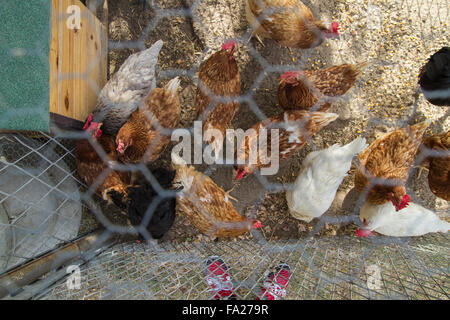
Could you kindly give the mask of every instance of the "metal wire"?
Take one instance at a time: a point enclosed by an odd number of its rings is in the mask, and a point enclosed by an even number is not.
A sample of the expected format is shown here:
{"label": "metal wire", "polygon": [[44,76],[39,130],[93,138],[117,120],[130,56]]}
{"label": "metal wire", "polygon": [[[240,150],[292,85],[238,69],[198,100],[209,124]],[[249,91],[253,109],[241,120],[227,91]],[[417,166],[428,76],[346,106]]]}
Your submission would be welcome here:
{"label": "metal wire", "polygon": [[[395,258],[408,252],[420,250],[418,246],[433,241],[448,245],[448,237],[440,236],[435,239],[422,236],[416,244],[399,244],[379,247],[368,256],[368,260],[376,261],[381,271],[383,285],[373,290],[368,287],[365,275],[366,267],[358,268],[358,260],[370,244],[367,240],[360,241],[348,237],[333,239],[333,247],[328,239],[313,239],[305,246],[302,242],[288,241],[269,242],[264,246],[256,246],[251,242],[233,242],[228,244],[235,252],[239,251],[241,259],[234,259],[235,254],[224,254],[222,244],[212,243],[207,245],[191,244],[186,247],[186,253],[168,243],[163,243],[162,246],[132,243],[118,245],[104,252],[81,271],[84,285],[81,289],[68,290],[64,280],[44,293],[38,298],[49,299],[101,299],[110,298],[118,289],[125,289],[120,298],[126,299],[201,299],[210,298],[201,270],[210,251],[226,257],[230,275],[241,285],[236,290],[242,299],[251,299],[255,297],[264,277],[258,274],[260,270],[277,264],[281,259],[292,266],[292,274],[286,299],[372,299],[376,298],[389,299],[448,299],[449,289],[438,284],[448,282],[448,274],[419,276],[420,272],[425,272],[431,266],[425,265],[419,268],[404,268],[392,260],[392,251],[396,251]],[[448,257],[435,253],[430,255],[439,259],[439,266],[448,269]],[[267,254],[273,247],[286,245],[290,245],[289,251],[283,251],[276,255]],[[332,262],[340,256],[349,264],[335,268]],[[314,269],[313,265],[321,270],[317,273]],[[385,260],[389,264],[380,264]]]}
{"label": "metal wire", "polygon": [[[112,247],[106,247],[89,256],[89,261],[76,261],[81,273],[81,288],[71,288],[68,284],[71,275],[58,270],[49,274],[33,291],[33,299],[212,299],[214,295],[205,281],[205,260],[212,255],[220,256],[226,263],[239,299],[255,299],[267,274],[281,261],[289,264],[291,272],[286,299],[448,299],[450,294],[449,239],[445,233],[405,239],[381,236],[374,239],[363,240],[348,236],[326,237],[319,234],[327,224],[338,225],[357,224],[360,205],[364,202],[364,194],[358,198],[353,214],[342,216],[324,216],[301,237],[280,241],[272,234],[253,230],[251,238],[215,242],[201,241],[157,241],[147,238],[148,242],[125,241]],[[239,42],[237,58],[241,69],[244,62],[252,68],[252,80],[243,84],[243,94],[236,99],[254,124],[276,114],[273,95],[267,98],[267,88],[275,88],[274,76],[289,70],[311,69],[343,63],[370,62],[364,80],[357,80],[356,89],[334,103],[345,109],[361,110],[360,105],[368,106],[359,117],[350,118],[348,127],[355,126],[347,135],[368,137],[381,127],[403,127],[427,116],[426,103],[409,82],[416,79],[416,66],[421,65],[435,49],[442,45],[442,30],[448,30],[449,8],[446,0],[415,0],[355,1],[351,9],[342,1],[333,1],[334,8],[319,6],[316,1],[306,1],[307,5],[343,20],[346,28],[341,41],[331,44],[329,49],[305,50],[295,53],[290,49],[267,57],[268,49],[246,41],[251,33],[250,29],[240,33],[216,33],[214,23],[207,23],[203,12],[223,9],[223,1],[171,1],[167,4],[148,0],[147,5],[153,16],[135,37],[136,41],[108,40],[111,51],[146,49],[150,35],[156,31],[162,22],[179,17],[190,19],[195,33],[204,37],[204,47],[189,68],[157,68],[159,83],[180,75],[188,83],[197,83],[196,73],[200,64],[229,37]],[[106,205],[94,193],[97,185],[86,186],[77,175],[74,152],[76,140],[84,137],[80,132],[66,132],[56,128],[52,135],[40,132],[30,136],[19,133],[0,133],[0,271],[1,275],[103,225],[107,231],[124,235],[135,232],[116,220],[121,210]],[[278,193],[292,187],[292,183],[282,183],[255,172],[256,180],[263,186],[254,202],[254,208],[248,211],[252,215],[263,205],[265,195]],[[115,164],[107,170],[139,170],[162,196],[168,195],[157,183],[149,168],[143,165]],[[401,47],[409,40],[403,27],[390,32],[391,23],[414,29],[416,35],[411,37],[421,55],[420,64],[409,46]],[[325,143],[309,138],[307,148],[293,157],[302,158],[308,152],[323,149],[331,140],[327,132]],[[377,109],[387,93],[394,96],[391,101],[395,117],[387,116]],[[448,128],[449,111],[442,111],[435,119],[435,130]],[[360,37],[354,19],[371,31]],[[107,156],[95,141],[90,141],[98,154],[107,162]],[[369,48],[363,37],[383,45],[378,48]],[[368,87],[380,88],[372,98],[364,92]],[[210,93],[214,100],[205,112],[224,100]],[[403,52],[403,61],[393,59],[392,50]],[[393,82],[392,75],[403,75],[408,81]],[[204,173],[211,176],[218,166],[213,165],[205,169]],[[82,78],[87,75],[64,75],[61,79]],[[412,193],[413,201],[424,204],[419,195]],[[417,17],[406,22],[395,15]],[[153,205],[146,215],[147,222],[157,205]],[[366,15],[352,18],[355,10]],[[424,149],[422,158],[435,151]],[[110,172],[105,171],[98,179],[97,184]],[[407,181],[410,189],[415,170]],[[399,115],[404,105],[408,106],[403,114]],[[192,130],[192,123],[187,123],[186,128]],[[319,56],[328,60],[316,62]],[[379,70],[392,70],[387,75]],[[445,217],[449,212],[438,212]],[[319,101],[313,108],[321,107]]]}

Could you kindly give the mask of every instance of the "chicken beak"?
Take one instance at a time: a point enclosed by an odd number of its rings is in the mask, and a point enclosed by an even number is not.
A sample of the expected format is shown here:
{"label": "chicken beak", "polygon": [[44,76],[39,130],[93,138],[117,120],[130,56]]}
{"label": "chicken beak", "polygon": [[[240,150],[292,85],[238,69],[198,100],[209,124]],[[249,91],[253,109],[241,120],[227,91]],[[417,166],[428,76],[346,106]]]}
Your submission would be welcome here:
{"label": "chicken beak", "polygon": [[174,189],[174,191],[179,192],[183,190],[184,188],[184,186],[180,184],[181,185],[176,185]]}

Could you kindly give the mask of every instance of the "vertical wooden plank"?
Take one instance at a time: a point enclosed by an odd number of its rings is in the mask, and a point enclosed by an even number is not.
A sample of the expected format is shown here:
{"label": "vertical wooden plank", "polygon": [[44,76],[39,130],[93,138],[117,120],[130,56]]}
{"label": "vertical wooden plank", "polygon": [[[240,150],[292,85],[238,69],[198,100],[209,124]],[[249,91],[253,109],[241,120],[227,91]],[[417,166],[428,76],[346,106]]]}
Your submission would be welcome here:
{"label": "vertical wooden plank", "polygon": [[[52,15],[53,30],[52,35],[52,50],[49,58],[52,72],[50,81],[56,84],[51,89],[51,98],[50,111],[69,118],[83,121],[95,106],[99,91],[106,82],[107,72],[107,30],[96,17],[78,0],[52,0],[54,13]],[[81,10],[81,29],[72,29],[67,27],[66,21],[69,16],[67,10],[70,5],[77,5]]]}
{"label": "vertical wooden plank", "polygon": [[71,62],[73,39],[71,30],[64,24],[65,19],[67,19],[66,11],[71,1],[69,0],[62,0],[62,4],[60,12],[63,13],[59,21],[61,33],[61,37],[60,41],[62,41],[60,59],[59,78],[60,76],[59,84],[60,98],[60,107],[58,111],[58,114],[68,117],[72,117],[71,111],[72,97],[71,90],[72,92],[72,86],[71,79],[67,77],[72,71],[73,67]]}
{"label": "vertical wooden plank", "polygon": [[62,89],[61,82],[62,80],[60,79],[62,67],[63,55],[63,33],[62,33],[64,26],[62,21],[63,19],[63,1],[65,0],[59,0],[58,11],[57,24],[58,22],[58,55],[59,59],[58,64],[58,85],[57,89],[58,93],[57,114],[63,114],[62,111],[62,102],[61,104],[62,98],[61,100],[62,93],[61,95]]}
{"label": "vertical wooden plank", "polygon": [[100,32],[102,39],[102,50],[103,58],[101,61],[100,71],[102,76],[101,89],[105,85],[108,79],[109,71],[108,43],[109,35],[109,13],[108,0],[104,0],[103,4],[101,22],[102,27]]}
{"label": "vertical wooden plank", "polygon": [[97,96],[98,92],[98,81],[99,81],[97,64],[100,58],[98,53],[98,49],[95,51],[95,46],[97,41],[97,37],[98,37],[94,18],[90,16],[88,19],[87,32],[87,37],[86,54],[88,62],[87,66],[89,74],[89,82],[87,86],[87,104],[91,103],[93,97]]}
{"label": "vertical wooden plank", "polygon": [[58,21],[59,7],[59,0],[52,0],[51,27],[51,39],[49,57],[50,74],[49,79],[49,87],[50,93],[49,97],[50,109],[49,107],[50,112],[57,113],[58,111],[58,76],[59,54],[59,25]]}
{"label": "vertical wooden plank", "polygon": [[73,90],[72,94],[73,98],[72,118],[81,119],[87,111],[87,103],[86,94],[87,90],[86,81],[87,75],[86,56],[85,52],[87,37],[87,25],[88,27],[87,17],[89,13],[83,5],[77,0],[73,0],[73,3],[81,8],[81,17],[80,30],[74,30],[73,34],[74,38],[73,53]]}
{"label": "vertical wooden plank", "polygon": [[107,60],[107,34],[106,29],[99,20],[92,16],[90,16],[87,36],[88,34],[87,56],[89,75],[89,82],[87,88],[88,93],[87,106],[87,113],[90,113],[94,108],[97,101],[99,91],[100,91],[106,82],[107,66],[106,62]]}

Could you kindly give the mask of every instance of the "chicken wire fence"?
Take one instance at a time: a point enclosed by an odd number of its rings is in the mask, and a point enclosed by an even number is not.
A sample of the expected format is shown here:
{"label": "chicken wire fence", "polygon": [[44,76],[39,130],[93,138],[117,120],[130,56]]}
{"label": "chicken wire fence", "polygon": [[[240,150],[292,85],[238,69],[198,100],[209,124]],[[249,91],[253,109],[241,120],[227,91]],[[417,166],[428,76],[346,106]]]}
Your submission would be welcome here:
{"label": "chicken wire fence", "polygon": [[365,240],[356,242],[354,238],[346,237],[335,239],[317,239],[311,238],[300,241],[243,241],[201,245],[193,243],[174,245],[166,243],[158,244],[127,243],[114,246],[103,252],[89,265],[81,268],[81,285],[77,288],[68,289],[71,279],[64,280],[42,293],[38,298],[47,299],[210,299],[214,296],[204,278],[207,258],[212,255],[221,255],[226,263],[239,299],[255,299],[267,275],[281,260],[290,265],[292,275],[289,281],[286,299],[448,299],[448,237],[440,235],[433,235],[427,237],[405,241],[384,239],[376,243]]}
{"label": "chicken wire fence", "polygon": [[[348,234],[330,236],[319,232],[331,225],[360,225],[357,204],[342,216],[325,214],[314,224],[306,224],[302,236],[292,235],[283,240],[269,232],[252,230],[250,238],[213,242],[198,238],[194,241],[186,237],[147,241],[124,240],[93,250],[83,249],[82,260],[71,261],[71,265],[80,268],[80,286],[69,286],[72,276],[66,267],[52,269],[31,284],[9,291],[9,297],[45,299],[211,299],[213,295],[204,278],[205,260],[212,255],[221,256],[227,265],[239,299],[254,299],[269,270],[282,261],[288,263],[292,270],[286,299],[449,299],[448,235],[434,234],[421,237],[401,238],[379,236],[362,240]],[[331,131],[340,131],[340,138],[347,141],[349,137],[363,136],[369,138],[382,127],[400,127],[429,118],[434,122],[429,131],[441,132],[449,126],[448,109],[430,107],[416,89],[417,73],[428,57],[448,42],[449,7],[447,1],[416,1],[412,0],[362,1],[305,1],[314,11],[341,22],[341,40],[328,42],[317,49],[303,50],[284,49],[267,39],[263,48],[254,40],[247,43],[251,30],[238,24],[244,20],[242,3],[215,1],[148,1],[145,10],[152,12],[150,21],[131,40],[123,41],[112,32],[109,46],[115,53],[125,49],[144,49],[161,37],[164,42],[163,55],[167,55],[171,42],[158,29],[167,22],[176,24],[181,17],[192,22],[193,32],[204,47],[199,51],[193,50],[191,68],[164,65],[162,55],[156,71],[159,84],[176,76],[183,77],[182,86],[197,82],[195,75],[201,62],[226,39],[233,37],[239,44],[236,56],[242,75],[241,116],[254,123],[232,122],[235,128],[242,124],[245,128],[282,111],[272,107],[277,103],[267,91],[274,91],[277,75],[287,70],[310,69],[343,63],[368,62],[368,66],[352,90],[332,106],[338,110],[343,125],[324,129],[316,135],[328,141],[312,139],[293,160],[300,163],[307,152],[321,149],[329,144],[342,143]],[[134,234],[120,210],[104,203],[78,177],[75,162],[75,141],[83,136],[78,132],[68,132],[55,129],[52,135],[40,132],[34,134],[0,133],[0,277],[12,283],[18,280],[10,272],[99,228],[105,233]],[[422,185],[417,185],[410,176],[408,184],[413,200],[433,210],[444,217],[448,216],[448,204],[438,203]],[[254,174],[261,188],[256,190],[252,205],[259,207],[266,193],[279,193],[285,181]],[[281,167],[281,176],[294,176],[291,163]],[[178,214],[173,229],[183,225],[184,217]],[[181,122],[189,128],[193,125],[189,115]],[[211,176],[218,166],[210,166],[205,173]],[[190,97],[181,95],[182,108]],[[234,11],[242,13],[235,20]],[[142,169],[147,176],[152,172]],[[357,34],[365,28],[368,32]],[[117,20],[126,20],[126,15]],[[188,108],[181,113],[190,113]]]}

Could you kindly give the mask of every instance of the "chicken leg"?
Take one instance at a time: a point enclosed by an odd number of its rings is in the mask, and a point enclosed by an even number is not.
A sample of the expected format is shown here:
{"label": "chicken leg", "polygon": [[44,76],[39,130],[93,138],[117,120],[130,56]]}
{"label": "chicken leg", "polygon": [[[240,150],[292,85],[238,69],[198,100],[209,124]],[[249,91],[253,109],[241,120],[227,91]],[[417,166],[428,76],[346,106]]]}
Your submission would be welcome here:
{"label": "chicken leg", "polygon": [[238,202],[238,200],[229,194],[235,189],[236,185],[236,183],[232,188],[227,191],[225,191],[226,194],[228,198],[229,198],[237,202]]}
{"label": "chicken leg", "polygon": [[424,170],[429,171],[429,169],[427,167],[423,166],[417,166],[416,168],[420,169],[419,170],[417,177],[418,180],[420,178],[423,171]]}

